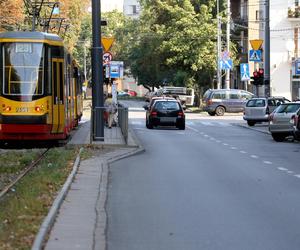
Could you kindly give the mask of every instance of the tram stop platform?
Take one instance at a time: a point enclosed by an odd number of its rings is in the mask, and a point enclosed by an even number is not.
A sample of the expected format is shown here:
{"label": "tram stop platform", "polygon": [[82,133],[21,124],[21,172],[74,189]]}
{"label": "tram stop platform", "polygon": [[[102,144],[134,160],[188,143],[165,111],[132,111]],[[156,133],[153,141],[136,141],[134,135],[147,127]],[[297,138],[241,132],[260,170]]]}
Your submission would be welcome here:
{"label": "tram stop platform", "polygon": [[90,145],[96,145],[117,146],[136,146],[128,136],[128,140],[129,138],[127,145],[126,143],[123,135],[121,131],[120,127],[116,126],[109,129],[108,127],[104,126],[104,141],[97,140],[93,140],[91,133],[92,128],[91,126],[91,122],[90,120],[81,121],[77,129],[73,131],[71,138],[71,139],[68,143],[68,145],[75,145],[79,146]]}

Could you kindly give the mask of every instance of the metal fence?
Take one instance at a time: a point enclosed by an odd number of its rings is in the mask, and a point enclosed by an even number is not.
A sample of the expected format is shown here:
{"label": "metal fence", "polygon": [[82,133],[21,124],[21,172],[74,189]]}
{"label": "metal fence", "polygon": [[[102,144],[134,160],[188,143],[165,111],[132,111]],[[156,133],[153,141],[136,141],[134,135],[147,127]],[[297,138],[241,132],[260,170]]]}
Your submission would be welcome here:
{"label": "metal fence", "polygon": [[[92,114],[91,121],[94,121],[95,114],[100,115],[101,119],[103,119],[104,129],[104,141],[108,143],[115,144],[120,144],[124,140],[125,144],[129,143],[128,142],[128,108],[123,106],[119,104],[117,110],[117,111],[114,115],[114,120],[112,125],[112,129],[107,129],[108,127],[108,114],[106,111],[106,107],[95,107],[93,110]],[[96,123],[91,122],[91,141],[93,140]]]}

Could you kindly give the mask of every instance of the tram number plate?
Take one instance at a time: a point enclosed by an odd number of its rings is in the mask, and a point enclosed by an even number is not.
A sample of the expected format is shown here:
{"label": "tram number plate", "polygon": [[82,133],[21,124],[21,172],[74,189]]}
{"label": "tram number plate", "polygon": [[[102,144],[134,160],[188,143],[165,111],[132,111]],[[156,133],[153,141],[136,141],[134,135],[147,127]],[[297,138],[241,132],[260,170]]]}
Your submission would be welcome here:
{"label": "tram number plate", "polygon": [[28,107],[16,107],[16,112],[28,112]]}

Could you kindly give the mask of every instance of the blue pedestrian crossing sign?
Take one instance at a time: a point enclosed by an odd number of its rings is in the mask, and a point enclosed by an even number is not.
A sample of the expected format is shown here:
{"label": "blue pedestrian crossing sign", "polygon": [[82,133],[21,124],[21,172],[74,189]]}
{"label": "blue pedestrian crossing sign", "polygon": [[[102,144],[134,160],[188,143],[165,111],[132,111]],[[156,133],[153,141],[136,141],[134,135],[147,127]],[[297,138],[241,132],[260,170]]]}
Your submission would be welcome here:
{"label": "blue pedestrian crossing sign", "polygon": [[261,62],[262,60],[262,51],[260,50],[250,50],[249,53],[249,61],[257,62]]}
{"label": "blue pedestrian crossing sign", "polygon": [[248,63],[242,63],[244,64],[240,64],[240,71],[241,77],[241,81],[246,81],[250,80],[250,76],[249,65]]}
{"label": "blue pedestrian crossing sign", "polygon": [[296,60],[295,63],[295,74],[293,74],[299,76],[300,74],[300,61],[298,60]]}
{"label": "blue pedestrian crossing sign", "polygon": [[221,60],[219,61],[219,65],[222,70],[231,69],[232,69],[233,65],[233,61],[230,59],[226,59],[228,60]]}

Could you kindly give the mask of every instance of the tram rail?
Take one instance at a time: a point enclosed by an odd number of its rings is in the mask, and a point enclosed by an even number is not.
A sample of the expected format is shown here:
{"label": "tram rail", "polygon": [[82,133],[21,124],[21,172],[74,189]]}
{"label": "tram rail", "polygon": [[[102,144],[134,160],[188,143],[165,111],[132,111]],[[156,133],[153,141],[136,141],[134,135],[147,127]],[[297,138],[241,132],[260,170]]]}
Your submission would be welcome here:
{"label": "tram rail", "polygon": [[0,201],[11,189],[24,177],[42,160],[45,156],[46,154],[50,149],[51,148],[47,148],[39,155],[37,159],[32,162],[26,167],[25,167],[23,171],[14,178],[13,181],[12,181],[1,190],[0,191]]}

